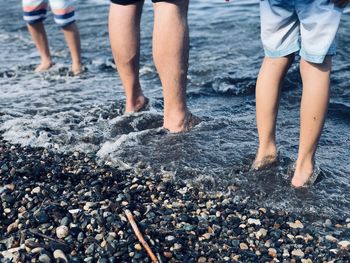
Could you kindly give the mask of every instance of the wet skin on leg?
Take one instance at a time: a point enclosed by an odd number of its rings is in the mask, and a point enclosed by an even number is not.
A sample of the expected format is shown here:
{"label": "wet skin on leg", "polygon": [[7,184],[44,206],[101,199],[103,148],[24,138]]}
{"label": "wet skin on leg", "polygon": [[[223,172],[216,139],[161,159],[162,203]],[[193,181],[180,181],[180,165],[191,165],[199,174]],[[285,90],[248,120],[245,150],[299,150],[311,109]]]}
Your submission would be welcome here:
{"label": "wet skin on leg", "polygon": [[187,20],[188,6],[188,0],[180,0],[171,2],[159,2],[154,4],[155,18],[153,36],[153,54],[155,65],[159,74],[163,88],[164,100],[164,127],[171,132],[179,132],[188,130],[198,123],[199,119],[192,115],[188,110],[186,102],[186,87],[188,66],[189,48],[189,32]]}
{"label": "wet skin on leg", "polygon": [[299,149],[295,172],[292,181],[292,185],[296,187],[301,187],[305,185],[313,173],[315,160],[314,160],[317,147],[324,124],[329,102],[330,90],[330,73],[332,65],[332,60],[331,56],[327,56],[322,64],[311,63],[301,59],[300,65],[300,69],[303,85],[303,89],[301,105],[300,126],[300,136]]}
{"label": "wet skin on leg", "polygon": [[254,169],[261,169],[276,161],[277,157],[277,150],[275,136],[276,121],[280,97],[280,90],[285,75],[294,59],[294,53],[288,56],[280,58],[275,58],[265,57],[258,76],[256,87],[256,117],[259,139],[259,147],[254,161],[251,168]]}
{"label": "wet skin on leg", "polygon": [[42,21],[31,24],[27,24],[27,27],[39,53],[41,60],[40,64],[36,67],[35,71],[38,72],[42,72],[47,70],[52,67],[53,64],[50,53],[49,48],[47,37],[44,25]]}
{"label": "wet skin on leg", "polygon": [[62,28],[66,42],[70,51],[72,62],[72,71],[74,75],[78,75],[82,72],[81,57],[81,51],[80,36],[78,28],[75,22],[74,22]]}
{"label": "wet skin on leg", "polygon": [[141,88],[139,78],[139,68],[140,46],[140,24],[143,2],[142,1],[131,5],[124,5],[110,4],[109,20],[109,34],[112,51],[117,68],[119,74],[126,94],[126,102],[125,113],[130,113],[139,111],[144,106],[146,99]]}

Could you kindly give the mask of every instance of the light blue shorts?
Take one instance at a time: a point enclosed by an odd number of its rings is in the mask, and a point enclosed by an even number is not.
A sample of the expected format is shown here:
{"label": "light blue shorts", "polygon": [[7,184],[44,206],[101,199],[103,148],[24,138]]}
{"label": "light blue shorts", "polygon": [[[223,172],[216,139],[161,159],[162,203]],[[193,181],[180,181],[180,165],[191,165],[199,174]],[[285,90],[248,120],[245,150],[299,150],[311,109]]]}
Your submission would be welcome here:
{"label": "light blue shorts", "polygon": [[326,55],[334,55],[336,51],[336,45],[335,40],[339,25],[343,9],[337,7],[329,0],[260,0],[261,31],[261,37],[265,52],[266,57],[283,57],[298,51],[301,57],[307,61],[314,63],[323,63]]}

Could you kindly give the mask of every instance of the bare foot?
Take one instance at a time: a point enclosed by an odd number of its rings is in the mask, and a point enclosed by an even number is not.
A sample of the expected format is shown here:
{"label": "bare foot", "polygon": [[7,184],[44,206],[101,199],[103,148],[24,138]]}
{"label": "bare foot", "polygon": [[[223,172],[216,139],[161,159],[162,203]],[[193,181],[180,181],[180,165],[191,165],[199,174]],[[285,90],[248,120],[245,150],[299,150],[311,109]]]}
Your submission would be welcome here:
{"label": "bare foot", "polygon": [[298,167],[297,166],[294,172],[294,175],[291,182],[292,186],[296,188],[307,188],[313,185],[317,178],[320,173],[320,169],[316,166],[314,166],[311,170],[305,171],[303,171]]}
{"label": "bare foot", "polygon": [[256,158],[251,166],[250,170],[256,170],[254,171],[266,169],[274,165],[278,162],[278,154],[276,153],[277,154],[273,154],[265,156],[261,158]]}
{"label": "bare foot", "polygon": [[129,114],[139,112],[145,110],[149,104],[149,99],[143,95],[141,95],[132,103],[128,103],[127,101],[125,108],[125,113],[123,114]]}
{"label": "bare foot", "polygon": [[185,118],[181,123],[182,124],[175,125],[171,125],[171,127],[167,127],[165,126],[163,127],[169,131],[169,132],[174,133],[186,132],[191,130],[197,125],[201,122],[201,119],[190,112],[187,112]]}
{"label": "bare foot", "polygon": [[83,73],[84,69],[82,65],[83,64],[78,63],[76,64],[72,64],[72,67],[71,67],[73,75],[76,76],[81,75],[79,74]]}
{"label": "bare foot", "polygon": [[41,63],[36,67],[35,72],[44,72],[48,70],[53,66],[53,62],[50,60],[44,60],[46,61],[41,61]]}

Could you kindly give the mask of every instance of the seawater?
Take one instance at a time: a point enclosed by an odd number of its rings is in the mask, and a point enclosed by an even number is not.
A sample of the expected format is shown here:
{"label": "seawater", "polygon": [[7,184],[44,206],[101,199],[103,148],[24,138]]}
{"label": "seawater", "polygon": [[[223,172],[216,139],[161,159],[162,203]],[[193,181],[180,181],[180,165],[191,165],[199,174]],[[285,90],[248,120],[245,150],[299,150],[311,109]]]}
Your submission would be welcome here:
{"label": "seawater", "polygon": [[124,96],[120,80],[116,74],[109,44],[107,26],[108,1],[76,0],[78,23],[81,33],[83,57],[87,72],[80,77],[69,77],[69,54],[62,36],[50,13],[45,23],[55,66],[48,73],[36,74],[32,72],[39,58],[22,19],[20,1],[12,0],[0,3],[0,128],[4,138],[12,143],[42,147],[54,148],[60,151],[81,151],[96,154],[100,162],[107,162],[112,165],[121,164],[143,173],[169,173],[177,180],[182,180],[192,186],[201,188],[205,191],[229,191],[240,201],[251,202],[259,206],[265,206],[312,215],[341,218],[350,217],[350,138],[349,134],[350,120],[350,36],[347,31],[350,25],[349,9],[345,11],[339,32],[338,53],[335,57],[332,79],[332,96],[326,125],[321,139],[317,157],[322,173],[316,185],[307,191],[296,191],[291,188],[289,182],[288,166],[296,159],[299,131],[299,113],[301,90],[301,83],[297,62],[291,67],[284,84],[278,121],[278,140],[281,162],[278,167],[263,172],[253,173],[248,171],[257,147],[257,134],[255,122],[255,106],[254,91],[256,78],[263,56],[259,35],[259,12],[258,1],[215,1],[193,0],[190,5],[189,22],[191,30],[190,61],[187,90],[189,106],[193,113],[201,117],[204,121],[191,132],[172,135],[166,133],[161,129],[163,104],[161,85],[152,61],[151,47],[153,12],[151,3],[146,1],[142,21],[141,83],[146,95],[151,99],[150,111],[122,117]]}

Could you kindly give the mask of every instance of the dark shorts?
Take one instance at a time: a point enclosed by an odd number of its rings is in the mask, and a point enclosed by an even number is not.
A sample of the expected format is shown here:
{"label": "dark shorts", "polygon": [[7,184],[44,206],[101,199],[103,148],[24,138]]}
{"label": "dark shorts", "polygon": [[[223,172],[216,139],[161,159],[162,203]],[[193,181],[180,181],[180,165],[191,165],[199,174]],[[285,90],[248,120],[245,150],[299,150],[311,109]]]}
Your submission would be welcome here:
{"label": "dark shorts", "polygon": [[[112,3],[120,5],[126,5],[135,4],[135,3],[143,1],[144,0],[111,0]],[[152,0],[153,3],[160,2],[165,2],[170,0]]]}

